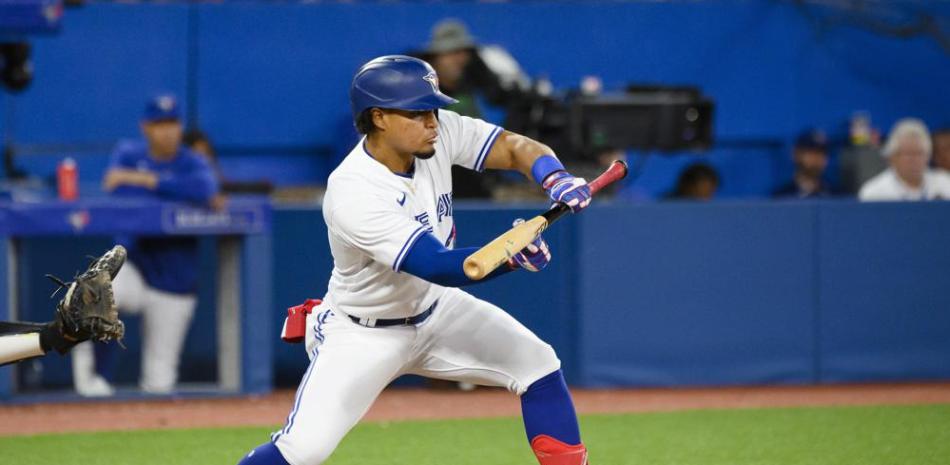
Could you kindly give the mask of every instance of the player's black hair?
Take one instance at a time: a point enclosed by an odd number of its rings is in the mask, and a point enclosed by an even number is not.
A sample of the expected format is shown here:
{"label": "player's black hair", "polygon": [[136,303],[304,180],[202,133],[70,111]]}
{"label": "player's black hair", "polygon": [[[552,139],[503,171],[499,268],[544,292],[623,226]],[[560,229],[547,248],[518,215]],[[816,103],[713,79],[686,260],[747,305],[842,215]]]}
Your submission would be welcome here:
{"label": "player's black hair", "polygon": [[364,135],[369,135],[376,131],[377,129],[373,121],[372,112],[373,108],[368,108],[360,113],[355,120],[355,125],[358,132]]}
{"label": "player's black hair", "polygon": [[[357,130],[360,134],[369,135],[378,130],[373,121],[372,110],[377,107],[374,107],[363,110],[357,117],[354,122]],[[437,119],[438,117],[438,109],[434,109],[434,113]],[[391,110],[395,112],[400,110]],[[386,110],[380,109],[385,112]]]}

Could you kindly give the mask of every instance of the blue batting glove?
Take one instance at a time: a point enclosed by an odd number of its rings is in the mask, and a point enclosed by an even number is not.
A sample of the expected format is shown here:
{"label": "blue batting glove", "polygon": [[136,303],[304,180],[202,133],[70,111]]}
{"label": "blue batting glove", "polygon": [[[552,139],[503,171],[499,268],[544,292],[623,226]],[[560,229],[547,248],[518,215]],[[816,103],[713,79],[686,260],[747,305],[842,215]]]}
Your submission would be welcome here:
{"label": "blue batting glove", "polygon": [[586,179],[575,177],[566,171],[561,170],[551,174],[543,181],[542,186],[547,192],[552,201],[557,202],[561,202],[567,205],[573,213],[577,213],[588,206],[591,200],[591,195],[590,188],[587,184]]}
{"label": "blue batting glove", "polygon": [[[550,261],[552,257],[548,246],[540,235],[532,242],[518,253],[514,255],[509,263],[513,266],[516,266],[532,272],[536,272],[546,267]],[[525,222],[524,219],[519,218],[514,221],[513,227]]]}

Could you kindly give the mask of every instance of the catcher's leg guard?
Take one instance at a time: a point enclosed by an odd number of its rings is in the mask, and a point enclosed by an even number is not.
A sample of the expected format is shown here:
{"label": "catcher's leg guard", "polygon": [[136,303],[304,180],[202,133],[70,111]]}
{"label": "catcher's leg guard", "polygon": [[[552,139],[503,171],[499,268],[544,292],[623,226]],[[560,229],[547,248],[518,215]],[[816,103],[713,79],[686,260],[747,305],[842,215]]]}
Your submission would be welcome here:
{"label": "catcher's leg guard", "polygon": [[546,435],[538,435],[531,442],[532,449],[541,465],[588,465],[587,454],[587,449],[583,444],[571,445],[566,444],[551,437]]}

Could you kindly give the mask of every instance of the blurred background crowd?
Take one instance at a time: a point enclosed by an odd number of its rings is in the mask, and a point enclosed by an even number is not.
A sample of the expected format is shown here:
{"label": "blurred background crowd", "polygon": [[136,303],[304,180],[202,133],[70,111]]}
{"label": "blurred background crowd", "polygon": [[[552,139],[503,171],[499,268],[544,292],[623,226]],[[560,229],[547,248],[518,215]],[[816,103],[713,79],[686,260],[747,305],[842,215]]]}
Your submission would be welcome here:
{"label": "blurred background crowd", "polygon": [[[140,109],[146,101],[167,93],[180,109],[184,144],[209,158],[224,193],[272,193],[277,200],[318,202],[327,175],[357,139],[346,105],[347,77],[368,57],[401,52],[429,60],[439,73],[441,90],[461,101],[451,109],[544,140],[573,168],[593,176],[610,159],[625,158],[636,171],[615,194],[623,200],[856,197],[866,183],[879,174],[894,179],[876,199],[919,199],[945,196],[950,144],[944,86],[948,74],[945,6],[942,2],[790,1],[748,2],[626,2],[562,3],[546,9],[513,2],[490,6],[475,2],[424,8],[410,1],[400,5],[367,2],[267,5],[256,2],[215,2],[191,7],[184,2],[66,2],[61,22],[49,32],[4,35],[3,191],[9,196],[29,197],[22,185],[52,187],[58,162],[69,156],[78,166],[83,195],[95,195],[113,145],[117,139],[141,137],[133,123],[144,118]],[[542,199],[518,179],[502,173],[480,176],[458,171],[454,197],[502,201]]]}
{"label": "blurred background crowd", "polygon": [[[441,91],[459,100],[450,110],[489,121],[549,144],[570,169],[591,179],[614,159],[626,160],[632,175],[605,195],[617,203],[826,200],[897,201],[950,200],[950,5],[944,2],[867,0],[536,2],[160,2],[22,1],[23,10],[1,5],[0,136],[4,161],[0,170],[0,197],[13,203],[144,195],[224,209],[232,196],[263,195],[282,205],[319,205],[327,175],[358,140],[347,102],[348,81],[358,66],[376,55],[403,53],[426,59],[437,70]],[[168,270],[197,269],[198,244],[194,238],[119,238],[130,246],[130,271],[116,285],[136,290],[116,295],[127,312],[143,314],[144,324],[167,328],[144,340],[141,388],[160,394],[174,389],[180,353],[196,305],[197,273],[170,276]],[[542,202],[545,196],[536,186],[511,173],[476,174],[456,167],[454,198],[501,203]],[[113,387],[93,370],[111,357],[80,348],[72,367],[77,389],[90,395],[110,395]],[[39,3],[40,18],[30,16],[29,5]]]}

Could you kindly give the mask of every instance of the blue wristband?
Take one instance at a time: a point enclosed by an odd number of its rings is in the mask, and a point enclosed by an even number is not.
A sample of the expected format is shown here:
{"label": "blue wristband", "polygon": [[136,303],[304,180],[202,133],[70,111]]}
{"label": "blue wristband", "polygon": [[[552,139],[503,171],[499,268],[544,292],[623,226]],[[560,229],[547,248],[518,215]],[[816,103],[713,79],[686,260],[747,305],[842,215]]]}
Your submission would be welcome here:
{"label": "blue wristband", "polygon": [[559,160],[552,155],[543,155],[535,160],[531,168],[532,176],[539,185],[543,183],[544,179],[554,172],[566,170]]}

